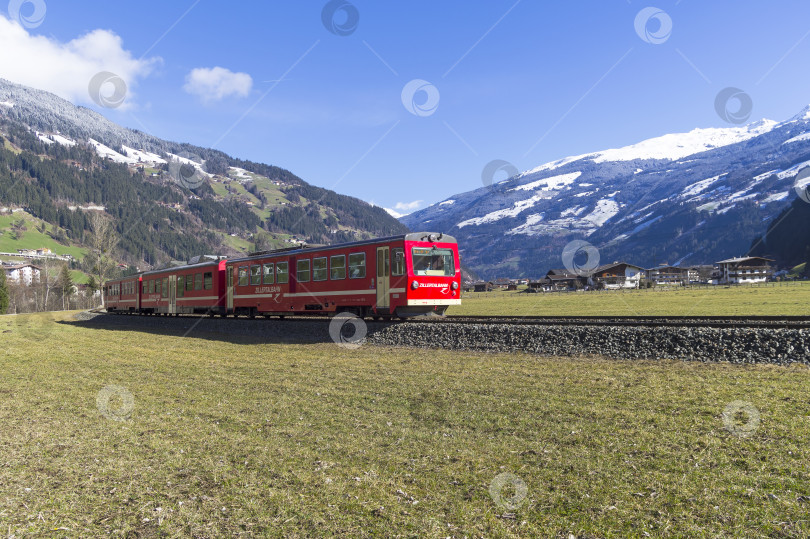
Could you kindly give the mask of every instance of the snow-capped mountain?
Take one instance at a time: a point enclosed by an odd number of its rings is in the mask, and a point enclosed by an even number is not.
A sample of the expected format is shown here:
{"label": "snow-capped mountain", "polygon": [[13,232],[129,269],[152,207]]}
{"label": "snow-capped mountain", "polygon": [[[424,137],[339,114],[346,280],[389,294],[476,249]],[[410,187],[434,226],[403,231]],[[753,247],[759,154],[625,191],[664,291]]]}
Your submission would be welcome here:
{"label": "snow-capped mountain", "polygon": [[497,184],[462,193],[401,218],[410,229],[427,228],[445,231],[459,238],[465,264],[483,276],[542,276],[550,267],[562,267],[561,254],[568,241],[582,238],[597,248],[603,263],[621,259],[648,267],[663,263],[703,264],[747,252],[753,239],[764,232],[769,221],[797,196],[793,186],[799,171],[810,165],[810,105],[786,122],[762,120],[743,127],[695,129],[687,133],[668,134],[621,148],[568,157],[538,166]]}

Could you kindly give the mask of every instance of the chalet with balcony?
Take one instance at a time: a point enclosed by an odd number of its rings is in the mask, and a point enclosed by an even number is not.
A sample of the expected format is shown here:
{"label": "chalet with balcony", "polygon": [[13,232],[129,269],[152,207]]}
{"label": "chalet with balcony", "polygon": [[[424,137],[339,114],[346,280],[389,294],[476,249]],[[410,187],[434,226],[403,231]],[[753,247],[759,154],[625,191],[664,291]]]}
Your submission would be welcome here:
{"label": "chalet with balcony", "polygon": [[17,264],[15,265],[3,265],[2,269],[6,274],[6,278],[8,282],[13,282],[27,286],[31,285],[40,278],[41,270],[40,268],[31,264]]}
{"label": "chalet with balcony", "polygon": [[682,286],[699,281],[700,277],[697,268],[693,267],[685,267],[669,265],[664,265],[646,270],[646,279],[658,285],[665,285]]}
{"label": "chalet with balcony", "polygon": [[716,270],[712,280],[713,284],[747,284],[767,282],[773,276],[773,270],[771,264],[774,260],[762,257],[738,257],[717,262],[715,265]]}
{"label": "chalet with balcony", "polygon": [[589,285],[599,288],[612,289],[630,289],[639,288],[641,280],[646,274],[646,270],[642,267],[624,262],[614,262],[614,263],[601,266],[595,269],[591,274],[588,280]]}

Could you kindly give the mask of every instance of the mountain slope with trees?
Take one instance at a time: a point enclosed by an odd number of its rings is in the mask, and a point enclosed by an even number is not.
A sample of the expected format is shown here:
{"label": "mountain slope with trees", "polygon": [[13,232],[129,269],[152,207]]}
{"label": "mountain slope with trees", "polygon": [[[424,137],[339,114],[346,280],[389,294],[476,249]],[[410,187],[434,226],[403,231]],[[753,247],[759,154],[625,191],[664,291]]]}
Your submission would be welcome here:
{"label": "mountain slope with trees", "polygon": [[[381,209],[363,201],[310,185],[289,171],[279,167],[238,159],[216,150],[167,141],[114,124],[96,112],[72,104],[52,94],[0,80],[0,208],[5,212],[20,210],[48,224],[48,234],[62,245],[87,247],[92,243],[94,215],[100,213],[108,217],[115,235],[114,258],[137,267],[153,267],[207,253],[230,255],[279,246],[292,242],[335,243],[404,232],[408,229]],[[181,182],[174,166],[187,167],[202,178],[199,185]]]}
{"label": "mountain slope with trees", "polygon": [[794,199],[793,203],[775,218],[768,226],[766,234],[755,239],[750,250],[751,256],[763,256],[773,258],[779,267],[794,267],[805,263],[804,272],[806,276],[810,277],[810,201],[810,190],[806,196]]}

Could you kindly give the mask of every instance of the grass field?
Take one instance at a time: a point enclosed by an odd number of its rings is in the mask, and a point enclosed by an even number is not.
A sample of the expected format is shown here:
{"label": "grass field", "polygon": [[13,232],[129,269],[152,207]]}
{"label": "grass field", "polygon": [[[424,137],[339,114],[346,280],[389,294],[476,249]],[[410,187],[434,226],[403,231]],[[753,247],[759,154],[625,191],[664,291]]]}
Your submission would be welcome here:
{"label": "grass field", "polygon": [[0,252],[10,252],[14,253],[19,249],[28,249],[49,248],[54,254],[63,255],[69,254],[78,259],[82,259],[85,254],[85,249],[77,247],[63,246],[57,242],[46,233],[39,232],[35,227],[43,222],[27,214],[24,214],[26,222],[27,229],[24,233],[22,239],[16,240],[12,239],[10,234],[12,222],[18,220],[21,216],[21,211],[11,215],[0,215]]}
{"label": "grass field", "polygon": [[721,286],[708,286],[697,288],[678,287],[620,291],[601,291],[527,294],[519,291],[496,291],[485,293],[465,293],[462,297],[462,305],[450,307],[447,314],[452,315],[580,316],[661,315],[685,316],[758,315],[810,315],[810,281],[801,281],[752,286],[725,287]]}
{"label": "grass field", "polygon": [[[9,536],[96,537],[346,536],[522,537],[802,537],[810,533],[810,477],[808,368],[559,358],[366,347],[348,351],[333,344],[283,344],[223,336],[195,337],[97,329],[50,321],[48,315],[0,316],[3,341],[0,394],[0,530]],[[749,402],[751,416],[723,416],[728,404],[740,400]]]}

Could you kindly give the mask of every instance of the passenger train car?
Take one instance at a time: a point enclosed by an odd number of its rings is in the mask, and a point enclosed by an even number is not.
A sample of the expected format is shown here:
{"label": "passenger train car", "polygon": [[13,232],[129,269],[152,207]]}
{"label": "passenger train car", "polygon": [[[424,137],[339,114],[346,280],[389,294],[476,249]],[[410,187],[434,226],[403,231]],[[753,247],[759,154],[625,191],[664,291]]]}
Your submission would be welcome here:
{"label": "passenger train car", "polygon": [[[150,314],[189,314],[200,313],[212,315],[277,316],[350,312],[362,316],[406,318],[431,313],[444,314],[448,306],[460,304],[460,263],[456,239],[440,233],[410,233],[397,236],[322,247],[300,248],[263,252],[247,257],[157,270],[109,282],[105,288],[107,310],[111,312]],[[139,281],[136,297],[121,294],[121,285]]]}

